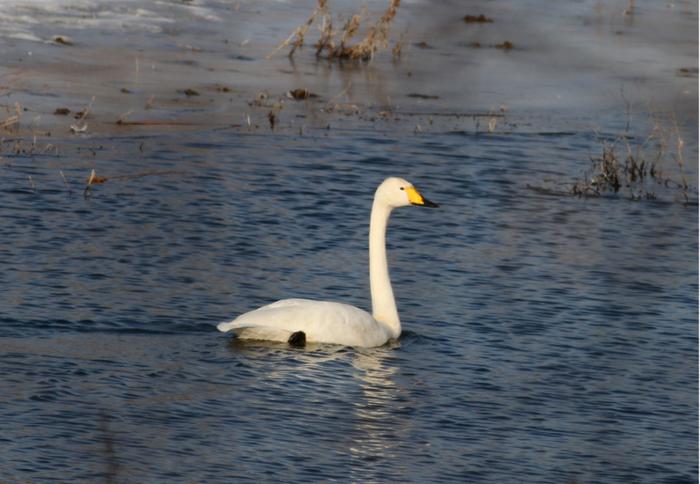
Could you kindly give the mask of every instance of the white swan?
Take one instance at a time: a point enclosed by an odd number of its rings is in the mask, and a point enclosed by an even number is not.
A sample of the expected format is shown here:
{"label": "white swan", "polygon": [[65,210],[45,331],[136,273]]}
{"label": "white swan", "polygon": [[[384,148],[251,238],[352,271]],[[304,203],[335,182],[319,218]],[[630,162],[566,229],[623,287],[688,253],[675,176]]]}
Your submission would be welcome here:
{"label": "white swan", "polygon": [[308,342],[329,343],[349,346],[368,347],[381,346],[389,340],[398,338],[401,333],[401,326],[392,290],[387,263],[385,243],[386,228],[391,211],[395,208],[410,205],[433,207],[439,206],[424,198],[412,184],[400,178],[393,177],[385,179],[375,192],[370,221],[369,242],[370,283],[372,303],[372,315],[356,307],[341,303],[300,299],[287,299],[278,301],[241,315],[232,321],[218,324],[217,328],[224,333],[233,329],[239,338],[288,342],[302,345]]}

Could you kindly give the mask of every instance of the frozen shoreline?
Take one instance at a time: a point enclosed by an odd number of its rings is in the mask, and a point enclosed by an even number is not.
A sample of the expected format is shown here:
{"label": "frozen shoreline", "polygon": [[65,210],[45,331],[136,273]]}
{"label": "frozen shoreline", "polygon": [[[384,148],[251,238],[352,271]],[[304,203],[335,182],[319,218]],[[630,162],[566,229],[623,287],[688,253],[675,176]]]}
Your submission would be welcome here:
{"label": "frozen shoreline", "polygon": [[[409,131],[484,130],[490,122],[509,130],[556,129],[563,127],[615,129],[605,124],[624,118],[626,108],[644,119],[650,112],[673,113],[687,132],[690,146],[697,146],[697,74],[697,6],[687,1],[663,8],[639,1],[632,13],[623,13],[625,2],[586,2],[582,5],[551,8],[543,2],[503,2],[493,5],[443,4],[438,7],[419,2],[402,4],[392,31],[392,41],[403,39],[402,57],[394,61],[388,48],[369,63],[342,63],[314,58],[312,45],[318,37],[315,25],[307,35],[307,46],[289,60],[284,49],[268,61],[265,56],[313,11],[315,3],[245,2],[231,4],[215,1],[167,4],[138,1],[122,2],[115,6],[87,0],[41,2],[24,0],[0,17],[0,53],[6,60],[0,71],[5,117],[12,115],[18,102],[22,109],[19,135],[69,136],[73,118],[53,114],[62,107],[76,113],[92,102],[87,132],[95,134],[140,129],[150,132],[215,127],[270,128],[295,131],[328,126],[365,127],[392,120],[395,128]],[[462,21],[461,15],[483,13],[496,20],[491,24],[471,25]],[[301,102],[288,99],[287,91],[304,88],[320,97]],[[352,4],[330,5],[335,13],[353,14]],[[368,16],[379,17],[385,3],[371,2]],[[493,47],[506,40],[513,43],[512,50]]]}

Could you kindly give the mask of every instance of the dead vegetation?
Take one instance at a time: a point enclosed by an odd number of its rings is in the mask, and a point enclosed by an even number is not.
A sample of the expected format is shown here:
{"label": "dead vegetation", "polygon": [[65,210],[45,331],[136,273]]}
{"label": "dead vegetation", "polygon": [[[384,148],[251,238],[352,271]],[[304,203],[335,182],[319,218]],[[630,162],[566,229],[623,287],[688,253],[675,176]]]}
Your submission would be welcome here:
{"label": "dead vegetation", "polygon": [[70,126],[70,131],[75,134],[79,133],[83,133],[87,131],[88,125],[85,121],[92,109],[92,106],[95,100],[95,95],[91,99],[91,100],[87,106],[80,111],[76,113],[74,117],[77,121],[76,123]]}
{"label": "dead vegetation", "polygon": [[484,14],[481,14],[477,15],[466,15],[463,17],[463,21],[468,24],[477,23],[493,23],[493,19],[485,16]]}
{"label": "dead vegetation", "polygon": [[0,138],[0,160],[2,160],[4,154],[27,156],[41,155],[58,156],[59,152],[58,148],[56,145],[49,143],[44,144],[40,143],[38,137],[33,135],[31,142],[23,138],[9,139]]}
{"label": "dead vegetation", "polygon": [[267,107],[267,103],[270,96],[267,91],[261,91],[256,94],[254,99],[248,103],[249,106],[254,107]]}
{"label": "dead vegetation", "polygon": [[685,169],[684,142],[674,116],[668,118],[654,117],[652,128],[646,136],[641,138],[632,136],[627,132],[611,139],[601,137],[601,153],[597,156],[591,157],[591,168],[584,173],[583,179],[573,184],[569,193],[578,196],[600,196],[606,194],[621,194],[633,200],[648,199],[656,199],[659,190],[671,190],[675,199],[688,204],[690,188]]}
{"label": "dead vegetation", "polygon": [[676,72],[679,77],[696,78],[698,77],[698,68],[696,67],[682,67],[684,68],[679,68]]}
{"label": "dead vegetation", "polygon": [[[92,196],[92,187],[95,185],[99,185],[104,184],[109,181],[128,181],[147,177],[176,175],[183,176],[188,174],[187,172],[175,170],[157,170],[145,171],[132,174],[122,175],[115,175],[108,177],[102,177],[97,175],[95,169],[92,169],[89,176],[85,181],[85,188],[83,192],[83,195],[86,199]],[[69,186],[62,171],[60,173],[66,185],[70,190]]]}
{"label": "dead vegetation", "polygon": [[312,98],[316,98],[320,97],[315,93],[311,92],[308,89],[298,88],[288,91],[286,95],[288,98],[296,100],[304,100]]}
{"label": "dead vegetation", "polygon": [[499,44],[494,45],[494,48],[505,50],[509,50],[514,48],[514,44],[507,40]]}
{"label": "dead vegetation", "polygon": [[10,108],[6,108],[8,115],[5,119],[0,121],[0,129],[6,131],[10,131],[17,128],[21,119],[22,111],[21,105],[17,102]]}
{"label": "dead vegetation", "polygon": [[498,44],[484,45],[478,41],[469,42],[468,46],[472,48],[480,48],[485,47],[499,49],[506,51],[508,51],[515,48],[515,44],[507,40]]}
{"label": "dead vegetation", "polygon": [[[387,48],[389,44],[389,32],[391,24],[395,17],[400,4],[400,0],[390,0],[388,7],[380,18],[373,24],[364,29],[364,35],[360,40],[352,42],[363,30],[362,23],[369,20],[367,14],[363,11],[352,16],[343,23],[341,29],[334,29],[333,17],[329,9],[327,0],[318,0],[318,4],[314,11],[305,23],[295,29],[286,40],[281,43],[274,51],[267,56],[268,59],[285,47],[292,46],[287,56],[292,57],[298,48],[304,46],[306,33],[313,24],[319,23],[320,36],[315,45],[317,58],[357,60],[370,61],[380,49]],[[398,58],[401,53],[401,42],[397,42],[392,50],[394,58]]]}
{"label": "dead vegetation", "polygon": [[69,46],[73,46],[74,44],[73,40],[72,39],[68,37],[63,35],[61,35],[53,37],[53,42],[58,45]]}

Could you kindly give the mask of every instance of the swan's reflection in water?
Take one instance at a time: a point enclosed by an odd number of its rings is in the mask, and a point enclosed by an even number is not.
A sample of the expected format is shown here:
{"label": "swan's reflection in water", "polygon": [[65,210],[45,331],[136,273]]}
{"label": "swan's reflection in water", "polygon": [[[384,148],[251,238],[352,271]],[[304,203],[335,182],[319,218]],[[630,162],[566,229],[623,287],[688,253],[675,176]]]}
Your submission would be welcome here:
{"label": "swan's reflection in water", "polygon": [[[239,390],[230,400],[236,402],[237,412],[246,408],[256,408],[255,414],[237,416],[245,421],[248,417],[258,422],[264,420],[276,432],[275,447],[284,446],[284,460],[301,460],[304,471],[313,471],[315,467],[344,468],[344,478],[361,482],[401,477],[402,456],[414,454],[412,413],[415,409],[413,379],[402,376],[402,357],[399,343],[371,349],[350,348],[331,345],[307,345],[304,349],[291,348],[285,344],[243,341],[232,339],[228,349],[245,365],[236,369]],[[322,442],[322,447],[309,449],[309,441]],[[286,401],[287,412],[283,416],[279,410]],[[258,447],[265,448],[264,442],[256,441]]]}
{"label": "swan's reflection in water", "polygon": [[357,465],[352,466],[351,478],[364,481],[369,478],[392,477],[376,475],[378,469],[368,464],[373,462],[398,458],[401,453],[396,449],[405,442],[412,427],[411,420],[404,417],[407,402],[406,393],[396,379],[399,369],[391,347],[383,347],[371,349],[356,349],[352,358],[355,380],[359,383],[362,397],[353,403],[354,415],[352,438],[349,448],[353,460],[358,460]]}

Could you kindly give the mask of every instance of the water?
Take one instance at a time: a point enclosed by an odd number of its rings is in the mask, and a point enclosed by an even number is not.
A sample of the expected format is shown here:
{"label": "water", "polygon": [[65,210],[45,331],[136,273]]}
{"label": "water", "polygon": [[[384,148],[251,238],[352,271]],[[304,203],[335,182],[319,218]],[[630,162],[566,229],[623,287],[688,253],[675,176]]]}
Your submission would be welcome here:
{"label": "water", "polygon": [[[238,134],[222,131],[176,136],[91,140],[109,154],[97,161],[97,172],[119,163],[122,173],[178,169],[176,173],[107,182],[85,200],[76,185],[71,197],[49,161],[16,159],[6,168],[2,194],[2,350],[1,363],[2,479],[130,480],[288,480],[425,481],[429,480],[628,481],[694,480],[697,473],[697,209],[679,204],[545,196],[526,187],[555,168],[541,165],[540,153],[573,150],[587,143],[590,134],[496,136],[449,134],[397,138],[386,132],[318,132],[305,137]],[[366,243],[372,191],[389,174],[403,174],[442,206],[438,211],[409,207],[393,214],[388,234],[390,265],[405,333],[397,343],[371,350],[325,346],[291,349],[283,345],[241,344],[216,331],[213,324],[275,299],[292,296],[334,299],[369,308]],[[81,170],[67,168],[66,177],[73,180]],[[26,181],[28,173],[35,179],[35,193]]]}
{"label": "water", "polygon": [[[458,4],[402,3],[397,29],[408,34],[405,59],[395,64],[385,57],[362,67],[316,62],[307,50],[292,63],[283,54],[268,62],[263,57],[309,15],[314,3],[242,3],[240,8],[218,1],[100,4],[81,0],[21,1],[0,16],[1,89],[10,115],[17,101],[25,108],[19,132],[2,132],[0,163],[0,482],[280,482],[337,480],[359,482],[698,482],[698,364],[697,69],[682,77],[677,69],[697,66],[697,47],[687,44],[688,28],[697,36],[697,6],[685,1],[662,7],[641,0],[633,17],[619,14],[629,2],[579,2],[556,7],[540,2],[487,4],[495,24],[475,27],[453,22]],[[411,180],[440,209],[403,208],[393,213],[388,230],[389,265],[404,332],[399,341],[373,349],[240,342],[215,330],[216,323],[283,297],[332,299],[370,310],[367,258],[369,212],[375,187],[388,175]],[[580,199],[563,193],[590,168],[589,158],[627,129],[633,147],[651,133],[645,105],[651,100],[666,131],[673,112],[684,140],[689,204],[677,188],[651,184],[657,199],[631,200],[627,193]],[[96,95],[85,135],[68,135],[69,119],[51,115],[56,107],[84,107]],[[263,88],[270,104],[286,101],[274,130],[268,128],[269,105],[250,105]],[[183,125],[117,126],[113,122],[128,109],[132,120],[183,121]],[[321,95],[318,100],[293,104],[283,93],[303,86]],[[508,39],[517,45],[510,53],[469,47],[469,42],[495,43]],[[108,180],[83,193],[90,170]],[[59,33],[76,42],[70,47],[44,43]],[[359,115],[327,108],[335,103],[356,104]],[[668,155],[663,169],[678,181],[677,164]],[[650,25],[664,25],[663,36],[650,38]],[[230,93],[212,92],[212,82],[231,86]],[[201,96],[183,99],[186,86],[197,89]],[[432,100],[408,97],[409,92],[440,97]],[[480,3],[462,13],[480,13]],[[425,39],[433,49],[414,47]]]}

